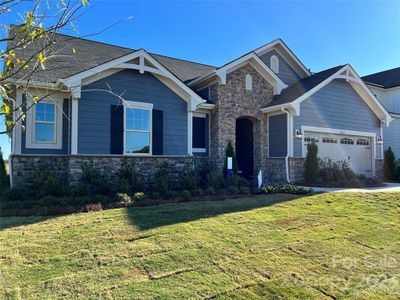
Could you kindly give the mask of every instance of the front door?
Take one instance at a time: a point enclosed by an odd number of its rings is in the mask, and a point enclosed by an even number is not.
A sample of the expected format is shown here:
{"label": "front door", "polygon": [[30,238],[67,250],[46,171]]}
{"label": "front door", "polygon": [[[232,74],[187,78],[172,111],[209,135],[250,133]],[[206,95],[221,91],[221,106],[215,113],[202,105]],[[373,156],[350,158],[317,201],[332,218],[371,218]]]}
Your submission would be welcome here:
{"label": "front door", "polygon": [[253,124],[251,120],[243,118],[244,119],[237,119],[236,124],[236,154],[238,165],[238,171],[240,175],[247,179],[253,179],[253,128]]}

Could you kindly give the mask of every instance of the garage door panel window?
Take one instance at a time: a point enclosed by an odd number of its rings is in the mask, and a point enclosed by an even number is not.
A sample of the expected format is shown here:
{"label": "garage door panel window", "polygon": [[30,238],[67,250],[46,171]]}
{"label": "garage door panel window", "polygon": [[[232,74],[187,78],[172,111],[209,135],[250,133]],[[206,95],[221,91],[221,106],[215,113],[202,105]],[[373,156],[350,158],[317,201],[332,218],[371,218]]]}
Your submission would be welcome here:
{"label": "garage door panel window", "polygon": [[362,139],[357,139],[357,145],[364,146],[368,146],[370,145],[370,141],[368,139],[364,139],[360,138]]}
{"label": "garage door panel window", "polygon": [[355,139],[351,138],[345,137],[347,138],[342,138],[340,142],[342,143],[340,144],[350,145],[354,145],[354,140]]}
{"label": "garage door panel window", "polygon": [[324,143],[337,144],[338,140],[337,142],[337,138],[330,136],[323,136],[322,138],[322,142]]}
{"label": "garage door panel window", "polygon": [[318,134],[305,134],[304,141],[306,143],[312,143],[310,142],[318,143],[320,139],[320,135]]}

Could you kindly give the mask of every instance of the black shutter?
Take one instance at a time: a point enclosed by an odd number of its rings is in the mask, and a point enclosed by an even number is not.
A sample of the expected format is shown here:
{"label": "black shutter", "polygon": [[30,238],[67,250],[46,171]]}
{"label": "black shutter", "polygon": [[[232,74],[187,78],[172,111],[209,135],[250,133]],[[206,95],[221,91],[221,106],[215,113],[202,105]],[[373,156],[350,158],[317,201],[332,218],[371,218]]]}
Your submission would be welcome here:
{"label": "black shutter", "polygon": [[124,123],[124,110],[123,106],[119,105],[112,105],[111,108],[111,144],[110,153],[113,154],[123,154],[123,145]]}
{"label": "black shutter", "polygon": [[161,110],[153,110],[152,113],[152,127],[153,125],[152,132],[152,154],[155,155],[162,155],[163,153],[163,111]]}

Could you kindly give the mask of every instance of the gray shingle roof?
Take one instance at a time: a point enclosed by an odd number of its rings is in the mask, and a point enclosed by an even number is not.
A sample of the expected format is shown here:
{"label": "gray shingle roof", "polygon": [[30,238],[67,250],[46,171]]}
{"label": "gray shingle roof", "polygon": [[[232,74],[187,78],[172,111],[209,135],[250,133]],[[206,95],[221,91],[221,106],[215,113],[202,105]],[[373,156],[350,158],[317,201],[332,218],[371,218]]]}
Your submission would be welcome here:
{"label": "gray shingle roof", "polygon": [[300,80],[282,91],[280,95],[276,95],[271,103],[267,105],[267,107],[284,104],[291,102],[295,100],[316,86],[335,73],[343,67],[343,65],[337,66],[314,74],[310,76]]}
{"label": "gray shingle roof", "polygon": [[393,87],[400,86],[400,67],[392,69],[376,73],[365,76],[362,77],[362,80],[367,83],[370,83],[374,85],[377,85],[384,88],[389,88]]}
{"label": "gray shingle roof", "polygon": [[[63,79],[126,55],[137,50],[84,39],[62,34],[55,34],[55,43],[51,47],[52,57],[49,58],[45,65],[45,71],[40,68],[35,72],[32,81],[47,83],[55,82],[59,79]],[[212,66],[169,57],[157,54],[150,54],[159,62],[181,80],[186,82],[204,74],[216,68]],[[41,40],[29,45],[25,48],[19,48],[15,50],[15,54],[19,58],[26,60],[41,47]],[[20,79],[29,73],[29,68],[17,74],[13,75],[12,79]],[[72,53],[74,48],[77,54]]]}

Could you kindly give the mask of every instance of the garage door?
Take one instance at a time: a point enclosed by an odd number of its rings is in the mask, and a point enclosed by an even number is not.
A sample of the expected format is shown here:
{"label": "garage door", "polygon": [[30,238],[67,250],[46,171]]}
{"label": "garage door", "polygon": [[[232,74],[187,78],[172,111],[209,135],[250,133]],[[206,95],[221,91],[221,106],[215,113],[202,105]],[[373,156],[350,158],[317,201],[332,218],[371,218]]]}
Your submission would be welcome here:
{"label": "garage door", "polygon": [[307,151],[307,144],[314,140],[318,147],[318,154],[321,159],[328,158],[334,161],[340,161],[347,160],[352,170],[357,174],[362,174],[368,177],[372,177],[372,154],[371,137],[340,135],[317,133],[306,132],[304,136],[305,150],[305,154]]}

